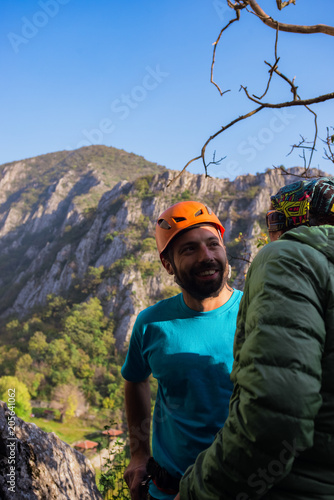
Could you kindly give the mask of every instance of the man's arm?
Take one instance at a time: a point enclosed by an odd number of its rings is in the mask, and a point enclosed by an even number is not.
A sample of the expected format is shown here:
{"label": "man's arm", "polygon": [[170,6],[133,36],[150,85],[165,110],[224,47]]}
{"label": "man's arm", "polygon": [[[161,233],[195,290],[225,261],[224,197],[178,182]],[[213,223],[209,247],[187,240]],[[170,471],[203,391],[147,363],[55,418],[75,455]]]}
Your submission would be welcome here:
{"label": "man's arm", "polygon": [[146,474],[146,464],[150,454],[150,424],[151,416],[150,389],[149,378],[141,382],[135,382],[125,381],[125,402],[126,414],[129,432],[130,442],[130,448],[131,460],[124,474],[124,478],[130,489],[132,500],[139,500],[139,486],[141,482]]}

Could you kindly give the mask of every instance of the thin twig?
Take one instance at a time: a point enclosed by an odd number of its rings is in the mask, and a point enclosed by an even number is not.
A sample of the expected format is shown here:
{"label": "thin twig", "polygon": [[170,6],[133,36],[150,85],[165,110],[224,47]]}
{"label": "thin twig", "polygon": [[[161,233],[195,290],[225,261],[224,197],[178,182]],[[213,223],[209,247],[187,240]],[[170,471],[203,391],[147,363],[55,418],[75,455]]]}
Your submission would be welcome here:
{"label": "thin twig", "polygon": [[301,135],[301,141],[297,144],[293,144],[295,145],[291,146],[291,150],[290,151],[286,156],[289,156],[294,150],[295,149],[301,148],[304,149],[312,149],[312,147],[304,145],[307,144],[311,144],[311,142],[307,142],[305,138]]}
{"label": "thin twig", "polygon": [[[248,263],[249,264],[251,264],[251,260],[243,257],[238,257],[234,256],[229,253],[228,255],[229,259],[230,262],[231,259],[244,261]],[[248,252],[248,255],[250,255],[250,252]]]}
{"label": "thin twig", "polygon": [[206,175],[207,175],[207,166],[205,160],[205,152],[207,147],[210,142],[223,132],[232,126],[236,123],[249,117],[255,114],[263,109],[263,106],[261,106],[244,115],[238,117],[225,126],[221,127],[221,129],[214,134],[209,137],[203,146],[201,152],[201,156],[196,158],[197,159],[202,158],[202,160],[204,167]]}
{"label": "thin twig", "polygon": [[183,173],[191,163],[200,159],[201,159],[201,155],[190,160],[175,177],[168,182],[167,187],[168,187],[178,179],[180,178]]}
{"label": "thin twig", "polygon": [[257,96],[253,94],[253,95],[256,99],[261,100],[267,93],[269,89],[273,74],[275,69],[277,69],[277,66],[280,58],[279,58],[277,53],[278,37],[279,30],[277,26],[275,41],[275,62],[273,66],[272,66],[268,63],[265,60],[265,63],[269,65],[271,69],[269,70],[269,74],[270,74],[266,89],[262,96],[258,97]]}
{"label": "thin twig", "polygon": [[327,146],[329,152],[326,151],[326,149],[324,149],[324,154],[326,155],[322,158],[329,160],[333,163],[334,163],[334,153],[332,149],[332,145],[334,141],[334,137],[332,133],[332,136],[329,131],[329,127],[326,128],[327,132],[327,135],[326,140],[322,140]]}
{"label": "thin twig", "polygon": [[295,0],[288,0],[284,1],[280,0],[276,0],[277,6],[278,9],[281,10],[285,7],[291,4],[294,4],[295,6]]}
{"label": "thin twig", "polygon": [[316,150],[316,143],[318,135],[317,115],[309,106],[308,106],[306,104],[305,107],[308,111],[314,115],[314,122],[315,132],[314,136],[313,145],[311,149],[311,153],[309,159],[309,161],[307,169],[309,169],[311,165],[313,155]]}
{"label": "thin twig", "polygon": [[[295,77],[291,80],[279,71],[278,71],[277,67],[272,67],[272,71],[274,72],[284,80],[290,85],[291,89],[290,89],[293,94],[294,98],[294,102],[295,101],[301,98],[297,95],[297,91],[298,87],[294,84],[294,81]],[[265,63],[271,67],[271,66],[269,63],[265,61]]]}
{"label": "thin twig", "polygon": [[304,168],[304,172],[308,171],[307,170],[306,164],[305,149],[303,149],[303,151],[302,155],[299,155],[300,158],[303,159]]}
{"label": "thin twig", "polygon": [[226,156],[223,157],[218,160],[215,160],[216,151],[214,151],[213,158],[213,160],[207,164],[207,168],[208,167],[213,164],[214,165],[220,165],[221,161],[222,161],[227,158],[226,157]]}
{"label": "thin twig", "polygon": [[215,63],[216,49],[222,35],[222,34],[231,24],[240,19],[240,9],[235,9],[236,17],[228,22],[226,26],[224,26],[220,32],[218,37],[214,43],[212,44],[214,45],[212,61],[211,68],[211,76],[210,81],[218,90],[221,96],[226,93],[230,91],[231,90],[227,90],[223,92],[221,90],[217,83],[213,80],[213,72]]}

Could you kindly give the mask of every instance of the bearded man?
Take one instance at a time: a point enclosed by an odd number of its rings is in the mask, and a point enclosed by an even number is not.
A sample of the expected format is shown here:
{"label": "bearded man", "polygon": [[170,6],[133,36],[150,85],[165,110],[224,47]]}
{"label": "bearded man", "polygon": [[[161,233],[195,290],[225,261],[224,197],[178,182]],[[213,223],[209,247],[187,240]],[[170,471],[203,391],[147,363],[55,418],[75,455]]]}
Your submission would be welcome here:
{"label": "bearded man", "polygon": [[[125,400],[130,439],[131,460],[124,476],[130,490],[132,500],[143,498],[162,500],[173,499],[178,490],[178,483],[188,466],[193,463],[198,453],[207,448],[227,418],[229,401],[232,391],[230,376],[233,360],[233,341],[239,304],[243,293],[228,286],[229,265],[223,240],[224,228],[214,213],[204,204],[193,201],[179,202],[168,209],[159,217],[156,226],[156,241],[162,265],[181,288],[181,293],[171,298],[163,300],[141,312],[134,325],[126,360],[122,368],[122,374],[125,379]],[[151,411],[149,378],[151,374],[159,381],[153,419],[152,458],[150,450],[150,429]],[[140,485],[148,474],[150,492],[141,497]]]}

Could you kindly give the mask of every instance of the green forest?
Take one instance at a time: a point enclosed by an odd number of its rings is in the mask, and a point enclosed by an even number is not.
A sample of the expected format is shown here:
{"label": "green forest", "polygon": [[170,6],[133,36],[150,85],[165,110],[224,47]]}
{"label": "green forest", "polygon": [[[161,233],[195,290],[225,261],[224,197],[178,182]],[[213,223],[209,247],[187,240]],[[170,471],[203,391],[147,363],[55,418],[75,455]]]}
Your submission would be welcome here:
{"label": "green forest", "polygon": [[[87,404],[97,407],[111,409],[122,406],[122,378],[120,374],[120,367],[122,363],[122,354],[117,353],[114,343],[112,318],[105,318],[99,299],[95,297],[81,304],[69,304],[64,298],[49,296],[47,307],[26,321],[12,320],[4,326],[1,335],[3,345],[0,348],[0,377],[11,376],[25,384],[33,400],[57,401],[59,397],[58,392],[66,387],[70,400],[74,401],[70,389],[77,391],[76,400],[78,405],[70,405],[65,401],[60,411],[62,419],[77,414],[80,405],[84,408]],[[29,412],[28,407],[23,416]],[[3,342],[7,338],[8,342]]]}
{"label": "green forest", "polygon": [[[0,399],[6,402],[8,398],[8,389],[14,387],[16,391],[15,414],[27,421],[33,422],[48,432],[53,431],[70,444],[81,439],[92,439],[99,443],[97,451],[108,447],[108,441],[101,432],[111,424],[124,431],[124,412],[123,379],[120,373],[125,354],[117,351],[113,334],[113,319],[105,317],[99,299],[94,297],[83,303],[70,303],[61,297],[49,296],[47,306],[25,321],[11,320],[1,328],[0,365]],[[122,481],[122,474],[127,461],[128,449],[120,447],[113,466],[107,461],[102,476],[100,470],[96,470],[98,483],[106,498],[114,498],[112,491],[116,492],[118,498],[127,498],[127,491]],[[120,497],[120,488],[125,490]],[[116,478],[120,486],[115,483]]]}

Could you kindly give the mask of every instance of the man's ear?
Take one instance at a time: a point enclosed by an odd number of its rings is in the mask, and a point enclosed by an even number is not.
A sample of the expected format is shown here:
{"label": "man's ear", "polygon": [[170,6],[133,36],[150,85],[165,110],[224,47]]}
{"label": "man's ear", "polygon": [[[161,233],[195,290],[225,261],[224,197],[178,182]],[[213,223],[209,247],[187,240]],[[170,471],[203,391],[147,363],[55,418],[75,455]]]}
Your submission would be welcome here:
{"label": "man's ear", "polygon": [[161,261],[164,267],[168,273],[168,274],[173,275],[174,275],[174,272],[173,267],[169,260],[168,260],[163,257],[161,257]]}

